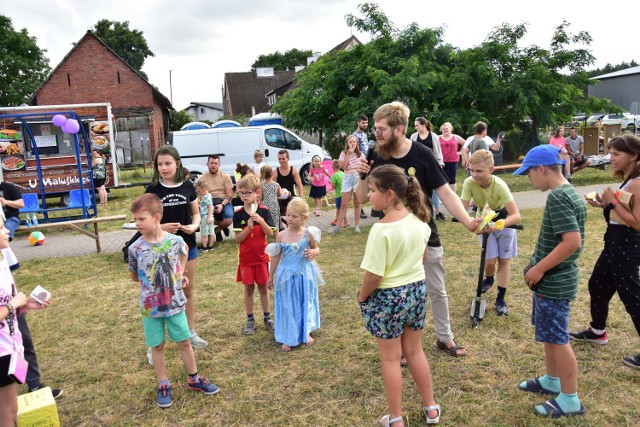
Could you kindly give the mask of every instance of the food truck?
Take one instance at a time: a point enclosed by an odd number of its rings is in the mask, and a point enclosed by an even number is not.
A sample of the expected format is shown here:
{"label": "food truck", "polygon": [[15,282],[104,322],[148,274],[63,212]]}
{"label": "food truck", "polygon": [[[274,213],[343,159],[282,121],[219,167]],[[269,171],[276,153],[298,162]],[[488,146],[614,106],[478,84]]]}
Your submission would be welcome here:
{"label": "food truck", "polygon": [[[49,197],[61,197],[63,205],[68,204],[69,191],[81,188],[80,179],[84,188],[91,188],[90,170],[91,154],[86,152],[88,147],[105,155],[107,170],[106,188],[118,186],[117,164],[114,159],[115,145],[113,118],[110,103],[7,107],[0,108],[0,179],[14,184],[20,188],[23,193],[35,193]],[[75,113],[81,127],[77,134],[66,133],[62,128],[52,123],[52,116],[58,113],[71,117],[70,111]]]}

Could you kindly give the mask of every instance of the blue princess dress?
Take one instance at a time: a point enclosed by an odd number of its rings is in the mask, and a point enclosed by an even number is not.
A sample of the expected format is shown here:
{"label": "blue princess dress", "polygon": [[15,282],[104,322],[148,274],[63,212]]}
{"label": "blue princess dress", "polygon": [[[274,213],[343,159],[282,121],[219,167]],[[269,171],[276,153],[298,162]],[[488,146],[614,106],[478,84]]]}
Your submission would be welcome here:
{"label": "blue princess dress", "polygon": [[320,327],[320,321],[318,291],[318,286],[324,284],[321,271],[316,261],[307,261],[304,257],[304,251],[309,248],[309,241],[308,234],[311,233],[316,242],[320,242],[320,231],[317,227],[309,226],[302,239],[295,243],[272,243],[268,245],[265,251],[268,255],[273,256],[281,255],[274,277],[274,289],[275,341],[290,347],[294,347],[309,341],[308,337],[310,333]]}

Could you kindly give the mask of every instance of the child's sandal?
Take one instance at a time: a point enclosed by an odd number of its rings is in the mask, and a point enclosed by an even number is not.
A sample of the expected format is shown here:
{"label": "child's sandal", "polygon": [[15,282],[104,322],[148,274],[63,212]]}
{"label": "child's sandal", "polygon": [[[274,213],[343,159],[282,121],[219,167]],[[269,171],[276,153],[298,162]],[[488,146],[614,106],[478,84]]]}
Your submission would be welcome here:
{"label": "child's sandal", "polygon": [[402,422],[403,420],[402,416],[397,417],[393,419],[390,418],[390,415],[383,415],[378,421],[380,426],[383,427],[391,427],[391,425],[398,422]]}
{"label": "child's sandal", "polygon": [[[427,424],[438,424],[440,419],[441,413],[441,409],[440,405],[435,404],[437,405],[429,406],[423,406],[423,412],[427,422]],[[434,418],[430,418],[428,414],[428,411],[432,411],[433,410],[437,411],[437,416]]]}

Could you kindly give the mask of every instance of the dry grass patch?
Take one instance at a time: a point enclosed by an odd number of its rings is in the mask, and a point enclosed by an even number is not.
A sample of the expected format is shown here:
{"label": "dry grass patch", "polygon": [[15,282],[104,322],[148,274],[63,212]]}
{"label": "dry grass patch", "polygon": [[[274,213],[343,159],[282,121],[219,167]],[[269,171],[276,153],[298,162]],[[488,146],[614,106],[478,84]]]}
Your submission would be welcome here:
{"label": "dry grass patch", "polygon": [[[63,425],[225,425],[234,426],[317,425],[370,425],[387,410],[380,373],[378,352],[372,337],[365,331],[355,297],[362,275],[359,267],[367,235],[346,231],[336,236],[324,236],[321,243],[322,253],[319,259],[327,283],[320,291],[322,328],[315,333],[316,345],[282,353],[259,321],[255,336],[242,336],[244,314],[241,285],[235,283],[237,248],[233,241],[226,241],[200,258],[195,286],[197,301],[197,330],[210,347],[195,351],[200,372],[220,386],[222,392],[214,398],[200,395],[186,389],[186,376],[175,344],[167,344],[167,362],[174,389],[174,406],[164,411],[155,404],[156,379],[152,368],[147,362],[138,305],[139,287],[131,281],[120,254],[94,255],[68,259],[24,262],[15,277],[21,289],[28,291],[40,283],[54,293],[51,309],[28,315],[46,384],[65,388],[65,396],[57,403]],[[436,398],[443,408],[442,425],[536,425],[542,422],[530,409],[543,398],[517,391],[518,382],[543,373],[543,346],[534,342],[530,324],[531,296],[520,277],[537,237],[541,209],[524,211],[525,230],[519,233],[519,256],[513,264],[513,279],[507,295],[511,315],[499,319],[492,310],[495,290],[489,291],[487,315],[477,331],[470,328],[469,306],[476,287],[479,252],[478,238],[463,230],[460,224],[438,223],[445,248],[445,263],[453,329],[457,340],[469,350],[469,357],[454,359],[434,347],[435,337],[429,315],[423,344],[432,369]],[[612,336],[608,346],[574,345],[579,364],[579,392],[589,412],[582,419],[556,421],[556,425],[639,425],[640,412],[637,408],[638,372],[622,365],[621,356],[638,352],[639,342],[632,323],[617,297],[611,304],[609,332]],[[602,247],[603,221],[596,212],[589,209],[586,251],[580,260],[582,268],[579,296],[573,305],[571,328],[576,329],[586,326],[589,320],[587,283],[589,272]],[[417,390],[407,379],[404,391],[404,415],[407,426],[423,425]]]}

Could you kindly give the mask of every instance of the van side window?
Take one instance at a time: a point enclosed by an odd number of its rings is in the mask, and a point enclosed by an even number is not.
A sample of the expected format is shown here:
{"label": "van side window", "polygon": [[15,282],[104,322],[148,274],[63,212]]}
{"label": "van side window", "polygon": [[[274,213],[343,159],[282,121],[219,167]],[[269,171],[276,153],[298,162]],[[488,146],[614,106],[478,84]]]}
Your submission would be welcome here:
{"label": "van side window", "polygon": [[284,132],[285,140],[285,148],[292,150],[297,150],[301,148],[300,145],[298,138],[291,134],[287,132]]}
{"label": "van side window", "polygon": [[268,145],[275,148],[284,149],[288,148],[285,140],[284,133],[281,129],[266,129],[265,132],[265,139]]}

